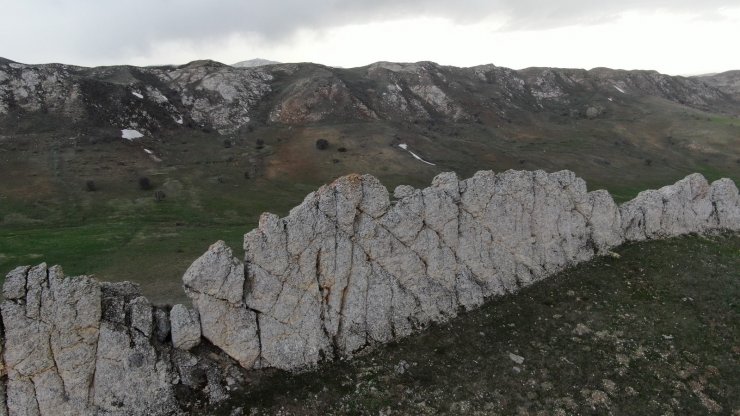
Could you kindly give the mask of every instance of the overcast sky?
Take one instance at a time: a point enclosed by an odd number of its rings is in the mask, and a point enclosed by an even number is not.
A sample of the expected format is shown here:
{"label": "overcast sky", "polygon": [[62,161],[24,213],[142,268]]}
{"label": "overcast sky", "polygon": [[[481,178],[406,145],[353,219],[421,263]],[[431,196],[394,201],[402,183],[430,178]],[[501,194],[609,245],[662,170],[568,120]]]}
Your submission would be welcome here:
{"label": "overcast sky", "polygon": [[740,69],[740,54],[736,53],[740,36],[740,4],[739,0],[424,0],[127,0],[1,0],[0,56],[25,63],[61,62],[89,66],[119,64],[146,65],[180,63],[207,58],[229,63],[258,57],[284,62],[312,62],[345,67],[361,66],[380,60],[410,62],[428,60],[450,65],[469,66],[488,63],[515,68],[542,66],[591,68],[599,66],[628,69],[655,69],[668,74],[694,74]]}

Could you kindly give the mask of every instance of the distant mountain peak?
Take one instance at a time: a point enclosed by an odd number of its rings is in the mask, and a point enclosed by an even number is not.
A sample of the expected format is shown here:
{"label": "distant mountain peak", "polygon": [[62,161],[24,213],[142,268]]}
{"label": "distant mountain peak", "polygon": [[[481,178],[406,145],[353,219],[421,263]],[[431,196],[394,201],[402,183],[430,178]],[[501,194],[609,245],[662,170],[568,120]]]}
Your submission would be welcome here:
{"label": "distant mountain peak", "polygon": [[236,67],[240,67],[245,68],[263,66],[267,65],[280,64],[280,62],[259,58],[242,61],[233,64],[230,66]]}

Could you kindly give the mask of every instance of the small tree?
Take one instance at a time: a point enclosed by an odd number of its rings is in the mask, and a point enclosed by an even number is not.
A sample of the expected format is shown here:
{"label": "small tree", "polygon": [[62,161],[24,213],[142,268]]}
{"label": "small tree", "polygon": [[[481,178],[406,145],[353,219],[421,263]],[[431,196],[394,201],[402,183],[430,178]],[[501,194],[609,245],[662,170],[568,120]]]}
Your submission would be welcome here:
{"label": "small tree", "polygon": [[97,188],[95,182],[92,180],[87,180],[86,183],[86,190],[89,192],[93,192],[97,190]]}
{"label": "small tree", "polygon": [[232,142],[230,140],[226,139],[223,143],[224,148],[231,148],[232,146]]}
{"label": "small tree", "polygon": [[165,199],[166,195],[162,190],[158,190],[154,192],[154,197],[155,201],[159,202]]}
{"label": "small tree", "polygon": [[315,144],[317,149],[320,150],[324,150],[328,148],[329,146],[329,142],[325,139],[318,139]]}
{"label": "small tree", "polygon": [[150,180],[148,177],[140,177],[138,181],[140,189],[145,190],[150,190],[152,187]]}

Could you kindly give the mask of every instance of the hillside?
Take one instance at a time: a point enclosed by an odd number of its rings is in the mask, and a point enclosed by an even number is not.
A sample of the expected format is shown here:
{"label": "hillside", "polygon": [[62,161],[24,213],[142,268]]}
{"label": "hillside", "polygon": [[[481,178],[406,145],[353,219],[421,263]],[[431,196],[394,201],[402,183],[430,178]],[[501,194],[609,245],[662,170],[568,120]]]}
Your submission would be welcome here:
{"label": "hillside", "polygon": [[697,79],[709,85],[721,90],[730,95],[736,100],[740,99],[740,70],[734,70],[732,71],[727,71],[722,73],[695,77]]}
{"label": "hillside", "polygon": [[[156,301],[171,301],[187,264],[213,241],[224,238],[232,247],[240,247],[242,232],[255,226],[260,212],[268,210],[283,215],[309,191],[341,175],[356,172],[373,174],[391,188],[401,183],[423,185],[439,172],[454,171],[465,177],[480,169],[515,169],[573,170],[595,188],[607,188],[622,202],[644,189],[670,183],[696,170],[712,180],[725,176],[740,181],[740,101],[718,74],[708,78],[671,77],[652,71],[590,70],[547,68],[509,69],[490,65],[467,68],[448,67],[429,62],[409,63],[380,62],[360,68],[342,69],[307,63],[238,68],[207,60],[176,66],[146,67],[119,66],[88,68],[60,64],[28,65],[0,60],[0,274],[17,264],[42,262],[63,263],[70,273],[97,273],[114,280],[134,279],[144,284],[144,292]],[[318,138],[329,142],[326,151],[315,148]],[[147,178],[150,186],[140,187],[140,178]]]}

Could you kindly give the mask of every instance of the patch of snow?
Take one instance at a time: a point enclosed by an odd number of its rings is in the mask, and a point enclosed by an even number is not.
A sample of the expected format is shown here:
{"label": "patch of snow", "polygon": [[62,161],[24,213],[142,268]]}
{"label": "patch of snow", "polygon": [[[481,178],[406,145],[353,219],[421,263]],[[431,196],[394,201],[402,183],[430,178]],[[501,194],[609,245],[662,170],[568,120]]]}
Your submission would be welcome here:
{"label": "patch of snow", "polygon": [[133,95],[138,98],[141,99],[145,98],[144,97],[141,93],[136,91],[132,91],[132,95]]}
{"label": "patch of snow", "polygon": [[426,164],[430,165],[435,166],[435,164],[427,161],[408,149],[408,145],[404,143],[398,145],[398,147],[402,149],[407,151],[409,153],[416,159]]}
{"label": "patch of snow", "polygon": [[145,148],[144,150],[147,154],[151,155],[155,153],[154,152],[150,150]]}
{"label": "patch of snow", "polygon": [[608,99],[610,102],[614,100],[610,97],[608,97]]}
{"label": "patch of snow", "polygon": [[623,94],[627,93],[623,90],[623,89],[616,85],[613,85],[616,90]]}
{"label": "patch of snow", "polygon": [[122,136],[121,136],[123,139],[132,140],[140,138],[145,136],[143,134],[136,130],[130,129],[122,129],[121,132]]}
{"label": "patch of snow", "polygon": [[178,116],[180,117],[178,118],[173,117],[174,121],[178,124],[182,125],[183,123],[183,118],[182,116]]}

